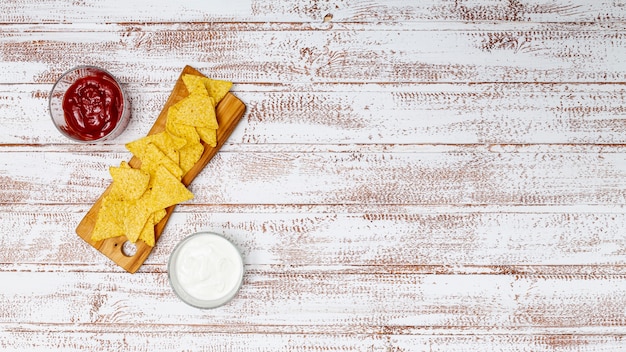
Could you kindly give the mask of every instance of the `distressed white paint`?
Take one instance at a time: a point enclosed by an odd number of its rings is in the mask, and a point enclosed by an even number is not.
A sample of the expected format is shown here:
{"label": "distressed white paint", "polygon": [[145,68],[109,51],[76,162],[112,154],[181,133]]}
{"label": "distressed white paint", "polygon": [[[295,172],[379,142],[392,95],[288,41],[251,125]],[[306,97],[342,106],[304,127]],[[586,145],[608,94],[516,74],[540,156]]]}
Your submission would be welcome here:
{"label": "distressed white paint", "polygon": [[[238,0],[216,5],[214,1],[139,1],[73,2],[13,0],[0,3],[0,336],[0,349],[8,351],[292,350],[375,351],[582,351],[621,350],[626,334],[626,235],[626,134],[624,130],[625,7],[615,1],[473,0],[384,1]],[[130,157],[122,144],[145,135],[160,110],[183,66],[187,63],[214,77],[235,80],[233,92],[247,104],[247,113],[223,149],[190,186],[197,198],[177,207],[154,251],[137,274],[129,275],[74,235],[75,226],[110,181],[106,169]],[[103,65],[123,80],[133,102],[133,119],[123,136],[107,145],[81,145],[67,142],[52,127],[46,110],[48,92],[59,73],[80,62]],[[189,307],[178,300],[167,284],[166,262],[177,241],[198,230],[216,231],[232,239],[243,252],[247,272],[241,292],[228,306],[206,312]]]}

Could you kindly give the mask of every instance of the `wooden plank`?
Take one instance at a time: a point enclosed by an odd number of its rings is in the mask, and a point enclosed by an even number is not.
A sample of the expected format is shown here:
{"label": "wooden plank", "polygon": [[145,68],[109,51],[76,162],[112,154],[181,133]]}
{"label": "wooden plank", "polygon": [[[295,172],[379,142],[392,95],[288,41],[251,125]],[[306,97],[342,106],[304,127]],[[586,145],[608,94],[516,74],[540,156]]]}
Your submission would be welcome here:
{"label": "wooden plank", "polygon": [[82,327],[78,330],[76,326],[55,328],[53,333],[33,327],[37,331],[29,331],[30,326],[9,327],[3,328],[0,324],[0,342],[7,351],[77,351],[81,350],[168,351],[180,351],[181,346],[193,346],[197,349],[233,350],[247,352],[266,350],[277,350],[318,351],[322,349],[330,351],[387,351],[391,350],[412,351],[452,352],[471,351],[524,351],[533,352],[612,351],[619,350],[624,344],[624,335],[618,334],[597,335],[591,334],[538,333],[534,334],[514,333],[500,335],[472,334],[425,333],[418,335],[400,335],[392,333],[364,334],[341,334],[335,333],[315,334],[299,333],[295,334],[265,333],[232,334],[217,332],[207,332],[200,329],[193,331],[159,331],[159,325],[147,325],[142,333],[128,332],[113,332],[97,333],[97,338],[93,338],[96,328]]}
{"label": "wooden plank", "polygon": [[[626,134],[622,133],[626,94],[621,84],[515,84],[498,83],[476,85],[454,84],[404,84],[382,85],[339,84],[317,85],[285,85],[237,84],[233,92],[248,105],[248,114],[226,144],[282,144],[282,150],[296,150],[297,145],[308,144],[334,145],[339,144],[456,144],[486,143],[491,144],[527,144],[531,143],[572,144],[626,144]],[[3,127],[0,131],[0,144],[63,144],[68,142],[48,123],[47,108],[49,85],[21,85],[0,85],[0,105],[4,112]],[[159,113],[171,89],[171,84],[146,85],[133,83],[126,86],[132,102],[132,119],[126,131],[112,143],[122,144],[145,135]],[[81,149],[92,151],[98,147]]]}
{"label": "wooden plank", "polygon": [[[176,80],[181,67],[190,64],[215,78],[226,77],[237,83],[292,83],[415,83],[426,82],[449,83],[503,82],[587,82],[620,83],[626,80],[622,69],[626,55],[625,32],[620,30],[561,30],[551,27],[542,30],[386,31],[338,30],[298,31],[213,31],[209,30],[185,31],[170,30],[146,31],[134,27],[125,32],[40,32],[0,33],[0,52],[6,70],[0,78],[0,83],[52,83],[65,71],[78,63],[92,64],[106,68],[123,82],[152,83]],[[168,60],[148,59],[155,53]]]}
{"label": "wooden plank", "polygon": [[[621,207],[512,207],[490,208],[442,207],[438,208],[413,206],[394,209],[384,206],[352,209],[344,206],[322,207],[273,207],[269,208],[220,206],[180,206],[170,219],[166,230],[148,259],[142,272],[162,271],[175,245],[184,237],[196,231],[207,230],[222,233],[233,241],[242,252],[247,266],[263,266],[263,270],[285,270],[286,264],[294,271],[317,267],[324,271],[377,273],[384,272],[471,274],[504,274],[508,273],[558,275],[609,275],[619,273],[624,269],[623,255],[626,251],[626,239],[621,232],[626,226],[626,218]],[[5,271],[72,271],[82,267],[87,271],[117,271],[107,260],[75,237],[74,228],[84,214],[86,207],[40,206],[29,205],[20,210],[4,209],[0,211],[0,233],[7,234],[0,239],[0,261]],[[17,235],[15,228],[25,228]]]}
{"label": "wooden plank", "polygon": [[[102,3],[10,0],[0,2],[0,116],[0,282],[0,350],[197,350],[472,351],[586,351],[621,350],[624,343],[625,266],[626,142],[623,132],[626,7],[617,1],[483,0],[368,1],[252,0],[250,7],[234,11],[237,1],[215,9],[207,4],[106,1]],[[234,93],[250,106],[248,116],[192,186],[197,199],[177,208],[163,237],[138,274],[129,276],[71,233],[87,209],[108,185],[107,168],[130,157],[121,144],[147,134],[182,66],[189,64],[214,77],[235,80]],[[132,94],[134,117],[126,133],[108,144],[95,146],[67,143],[47,122],[47,93],[58,74],[78,63],[103,65],[123,79]],[[246,282],[234,302],[217,310],[201,311],[183,305],[167,286],[166,260],[179,239],[193,232],[208,229],[229,235],[243,251],[246,262]]]}
{"label": "wooden plank", "polygon": [[161,3],[157,6],[147,6],[145,1],[126,2],[115,0],[95,4],[78,2],[70,7],[62,6],[53,1],[19,0],[3,1],[0,7],[0,22],[16,23],[99,22],[131,22],[135,23],[152,22],[171,22],[174,16],[177,22],[194,21],[315,21],[322,22],[329,13],[333,22],[367,22],[396,21],[400,22],[423,21],[486,21],[585,22],[614,22],[623,21],[626,17],[626,12],[619,2],[605,0],[599,1],[571,0],[561,4],[546,0],[529,0],[522,2],[512,1],[506,2],[494,0],[468,0],[451,2],[439,0],[431,0],[409,3],[401,0],[375,1],[355,0],[315,3],[305,0],[291,1],[287,3],[279,0],[238,0],[230,3],[212,2],[202,4],[170,2]]}
{"label": "wooden plank", "polygon": [[129,275],[125,273],[48,273],[0,272],[1,281],[13,283],[0,290],[0,301],[11,302],[11,309],[2,310],[1,324],[33,323],[86,325],[97,324],[99,333],[126,331],[145,331],[143,326],[160,324],[177,326],[181,329],[194,325],[218,326],[222,333],[258,332],[265,326],[282,326],[282,332],[329,333],[374,333],[378,331],[414,333],[426,329],[465,329],[469,327],[478,331],[502,332],[529,329],[565,328],[570,332],[583,332],[586,328],[599,334],[619,331],[625,323],[623,309],[626,299],[623,289],[626,279],[624,275],[593,277],[501,275],[337,274],[315,270],[301,273],[282,273],[246,272],[243,285],[237,296],[227,305],[217,310],[204,311],[188,306],[178,299],[167,284],[167,273]]}
{"label": "wooden plank", "polygon": [[[99,211],[103,198],[110,189],[110,185],[88,211],[76,228],[76,233],[86,242],[129,272],[134,273],[143,263],[153,248],[142,241],[136,243],[136,250],[133,254],[125,253],[122,246],[127,242],[127,237],[123,236],[97,241],[92,240],[92,235],[98,216]],[[203,142],[204,150],[200,158],[182,178],[181,182],[187,187],[216,154],[235,128],[245,111],[245,105],[231,93],[227,93],[225,97],[221,100],[216,108],[216,113],[219,126],[217,133],[217,145],[212,147]],[[169,97],[149,132],[148,135],[164,131],[168,115],[168,109],[189,94],[182,79],[183,75],[193,75],[202,76],[202,74],[190,66],[186,66],[182,71]],[[155,243],[157,242],[175,207],[171,206],[162,220],[157,223],[154,230]],[[129,162],[130,167],[137,167],[141,164],[138,158],[133,157]]]}
{"label": "wooden plank", "polygon": [[[391,205],[572,205],[579,204],[602,205],[623,205],[626,186],[626,166],[624,153],[576,152],[572,153],[550,152],[523,153],[494,151],[465,151],[461,149],[456,151],[436,153],[424,152],[389,153],[381,152],[240,152],[219,153],[190,187],[196,198],[188,204],[286,204],[321,205],[354,204]],[[0,154],[0,179],[5,186],[0,189],[0,204],[91,204],[109,184],[108,167],[127,159],[127,154],[105,153],[74,154],[59,152],[16,152]],[[45,174],[30,171],[42,164],[48,166]]]}

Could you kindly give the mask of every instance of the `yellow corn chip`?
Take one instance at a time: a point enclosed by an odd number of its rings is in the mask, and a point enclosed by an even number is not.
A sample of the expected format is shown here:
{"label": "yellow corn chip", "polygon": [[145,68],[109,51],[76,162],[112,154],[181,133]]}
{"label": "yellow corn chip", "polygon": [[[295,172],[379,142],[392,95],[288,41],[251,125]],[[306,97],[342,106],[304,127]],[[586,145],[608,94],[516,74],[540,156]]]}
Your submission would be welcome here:
{"label": "yellow corn chip", "polygon": [[149,196],[145,206],[151,213],[188,200],[193,199],[193,194],[173,175],[163,166],[158,166],[154,175],[154,182]]}
{"label": "yellow corn chip", "polygon": [[165,217],[167,213],[166,209],[161,209],[156,211],[152,214],[153,216],[154,223],[155,225],[158,223]]}
{"label": "yellow corn chip", "polygon": [[204,127],[196,127],[196,131],[202,140],[208,145],[212,147],[216,147],[217,145],[217,130]]}
{"label": "yellow corn chip", "polygon": [[168,111],[168,119],[173,119],[173,122],[198,127],[218,128],[218,124],[215,111],[213,98],[197,94],[195,95],[190,95],[180,101],[171,107]]}
{"label": "yellow corn chip", "polygon": [[166,214],[166,209],[162,209],[151,214],[146,223],[140,234],[138,239],[141,240],[149,246],[154,247],[155,243],[155,226]]}
{"label": "yellow corn chip", "polygon": [[180,150],[180,167],[185,175],[198,161],[201,157],[204,151],[204,146],[198,142],[194,144],[189,144],[184,147]]}
{"label": "yellow corn chip", "polygon": [[204,84],[208,93],[214,100],[215,106],[223,99],[232,87],[232,82],[220,80],[216,80],[205,77],[201,77]]}
{"label": "yellow corn chip", "polygon": [[153,215],[151,215],[141,231],[137,239],[142,241],[147,245],[151,247],[154,247],[155,243],[155,232],[153,220]]}
{"label": "yellow corn chip", "polygon": [[194,75],[190,74],[186,74],[181,77],[190,95],[193,94],[198,94],[202,95],[207,96],[209,95],[201,76]]}
{"label": "yellow corn chip", "polygon": [[141,160],[141,169],[147,171],[152,177],[159,166],[163,166],[172,174],[180,180],[183,175],[183,171],[178,164],[169,158],[158,148],[152,143],[147,143],[145,150],[141,151],[142,155],[137,155]]}
{"label": "yellow corn chip", "polygon": [[104,197],[92,235],[92,240],[98,241],[109,238],[125,235],[129,241],[134,243],[138,240],[139,235],[150,215],[144,206],[145,200],[141,198],[137,200],[120,200],[109,197]]}
{"label": "yellow corn chip", "polygon": [[177,122],[175,118],[169,118],[173,113],[174,108],[170,107],[168,111],[168,116],[165,127],[167,132],[177,137],[185,140],[187,144],[194,144],[199,143],[200,139],[199,135],[194,127]]}
{"label": "yellow corn chip", "polygon": [[152,143],[176,163],[178,163],[178,150],[186,144],[186,140],[180,137],[171,134],[165,131],[159,133],[153,134],[139,139],[126,144],[126,147],[130,152],[139,157],[144,154],[145,149],[147,148],[147,144]]}
{"label": "yellow corn chip", "polygon": [[104,197],[102,201],[101,206],[98,212],[97,217],[91,237],[92,240],[97,241],[103,240],[109,238],[124,236],[124,230],[122,225],[118,220],[122,218],[125,214],[122,208],[109,205],[112,199],[113,198]]}
{"label": "yellow corn chip", "polygon": [[109,194],[110,197],[120,200],[132,200],[139,199],[144,194],[148,187],[150,179],[150,175],[142,170],[130,168],[127,163],[122,163],[120,167],[111,167],[109,170],[113,180]]}
{"label": "yellow corn chip", "polygon": [[145,204],[148,201],[145,197],[137,201],[127,201],[121,206],[125,206],[126,212],[123,219],[125,234],[128,240],[134,243],[137,241],[142,231],[146,224],[150,220],[151,212],[147,210]]}

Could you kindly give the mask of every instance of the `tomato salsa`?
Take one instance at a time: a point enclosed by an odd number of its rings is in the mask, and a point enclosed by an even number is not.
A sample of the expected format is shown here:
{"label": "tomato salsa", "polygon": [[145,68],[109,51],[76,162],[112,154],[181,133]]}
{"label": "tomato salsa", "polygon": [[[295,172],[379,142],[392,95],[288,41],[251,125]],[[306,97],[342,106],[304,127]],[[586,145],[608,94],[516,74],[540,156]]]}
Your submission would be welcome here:
{"label": "tomato salsa", "polygon": [[68,88],[63,97],[62,108],[64,112],[66,125],[63,129],[75,138],[85,141],[91,141],[103,138],[113,131],[122,117],[124,110],[124,98],[121,89],[113,77],[102,71],[93,71],[89,76],[79,78]]}

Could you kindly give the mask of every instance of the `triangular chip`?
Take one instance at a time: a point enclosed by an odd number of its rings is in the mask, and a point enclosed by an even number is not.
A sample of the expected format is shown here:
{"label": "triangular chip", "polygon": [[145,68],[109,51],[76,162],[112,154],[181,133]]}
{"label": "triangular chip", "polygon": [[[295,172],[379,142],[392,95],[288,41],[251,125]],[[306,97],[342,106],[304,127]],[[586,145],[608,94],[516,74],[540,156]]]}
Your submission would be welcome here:
{"label": "triangular chip", "polygon": [[97,241],[109,238],[125,235],[128,240],[135,243],[149,218],[151,213],[146,210],[145,202],[146,198],[143,197],[137,200],[119,200],[107,196],[103,198],[91,239]]}
{"label": "triangular chip", "polygon": [[147,199],[145,197],[136,201],[130,201],[124,202],[126,206],[126,213],[124,219],[124,229],[126,238],[133,243],[137,241],[144,227],[150,220],[151,212],[146,209],[146,203]]}
{"label": "triangular chip", "polygon": [[115,206],[110,206],[112,198],[104,197],[102,201],[101,206],[98,212],[91,238],[94,241],[100,241],[109,238],[124,236],[124,230],[120,220],[125,215],[123,207]]}
{"label": "triangular chip", "polygon": [[155,232],[153,220],[152,221],[153,217],[152,214],[150,217],[144,226],[144,227],[138,237],[139,238],[137,239],[142,241],[147,245],[151,247],[154,247],[155,243]]}
{"label": "triangular chip", "polygon": [[166,209],[161,209],[156,211],[152,214],[153,216],[153,220],[155,225],[161,221],[166,215],[167,213]]}
{"label": "triangular chip", "polygon": [[[138,239],[142,241],[152,248],[155,244],[155,225],[162,219],[161,212],[156,212],[151,214],[150,214],[149,218],[141,232]],[[162,211],[164,215],[166,212],[164,208]]]}
{"label": "triangular chip", "polygon": [[183,171],[178,164],[169,158],[158,148],[152,143],[147,143],[145,150],[141,150],[143,155],[138,156],[141,160],[141,164],[140,169],[147,171],[153,178],[156,169],[160,166],[164,166],[172,174],[179,179],[183,176]]}
{"label": "triangular chip", "polygon": [[175,115],[174,108],[170,107],[168,111],[168,116],[165,127],[167,132],[177,137],[185,140],[187,144],[195,144],[200,142],[200,138],[194,126],[187,125],[183,124],[177,121],[176,118],[170,118],[170,116]]}
{"label": "triangular chip", "polygon": [[140,198],[145,192],[147,190],[150,179],[150,175],[142,170],[130,168],[125,162],[119,167],[110,167],[109,171],[113,180],[109,194],[110,197],[120,200],[135,200]]}
{"label": "triangular chip", "polygon": [[185,201],[192,199],[193,195],[184,185],[163,166],[159,166],[155,171],[152,189],[150,193],[148,201],[146,203],[146,207],[151,213]]}
{"label": "triangular chip", "polygon": [[217,145],[217,130],[204,127],[196,127],[196,131],[202,140],[208,145],[212,147],[216,147]]}
{"label": "triangular chip", "polygon": [[218,125],[213,98],[197,94],[193,94],[186,97],[171,107],[168,111],[168,119],[172,119],[174,122],[197,127],[205,127],[217,129]]}
{"label": "triangular chip", "polygon": [[194,75],[190,74],[184,74],[182,77],[183,82],[185,85],[190,95],[193,94],[198,94],[208,96],[209,94],[205,86],[205,84],[201,76]]}
{"label": "triangular chip", "polygon": [[139,236],[139,240],[141,240],[149,246],[154,247],[156,239],[155,238],[155,225],[162,220],[166,213],[166,209],[162,209],[151,214],[149,218],[141,232]]}
{"label": "triangular chip", "polygon": [[171,159],[176,163],[178,163],[178,150],[186,144],[186,140],[180,137],[171,134],[166,131],[161,132],[144,137],[126,144],[126,148],[135,155],[141,158],[148,144],[152,143],[156,146]]}
{"label": "triangular chip", "polygon": [[201,77],[208,93],[214,100],[214,104],[217,105],[226,95],[232,87],[232,82],[220,80],[217,80],[205,77]]}
{"label": "triangular chip", "polygon": [[194,144],[189,144],[184,147],[180,150],[180,167],[183,171],[183,174],[186,174],[198,161],[201,157],[204,151],[204,146],[198,142]]}

